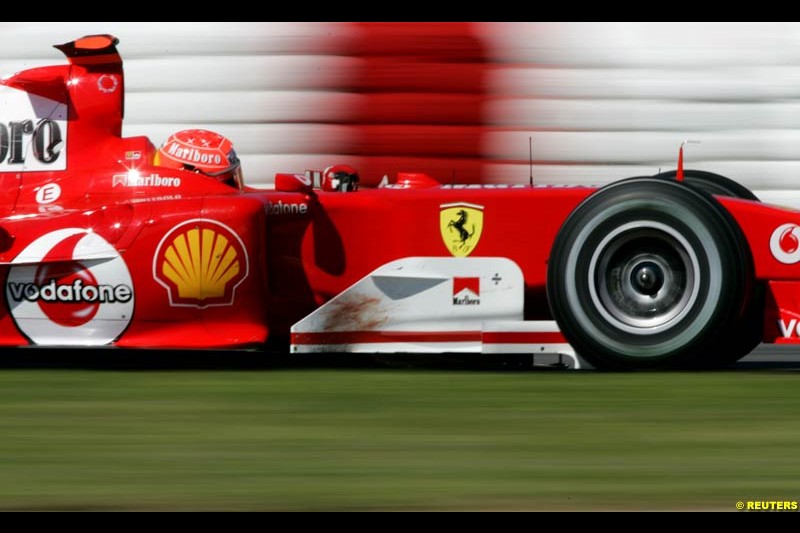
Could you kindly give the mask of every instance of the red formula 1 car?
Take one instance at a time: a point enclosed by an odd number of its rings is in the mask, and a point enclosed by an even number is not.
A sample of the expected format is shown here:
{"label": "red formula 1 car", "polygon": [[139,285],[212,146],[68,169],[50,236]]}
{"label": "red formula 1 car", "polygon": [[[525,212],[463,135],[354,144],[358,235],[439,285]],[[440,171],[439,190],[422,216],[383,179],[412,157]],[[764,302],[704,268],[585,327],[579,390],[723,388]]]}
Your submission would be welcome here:
{"label": "red formula 1 car", "polygon": [[427,175],[408,173],[375,189],[359,188],[356,173],[344,166],[326,171],[276,175],[275,190],[253,190],[236,181],[226,183],[199,173],[157,164],[155,147],[146,137],[121,137],[124,90],[122,64],[112,36],[90,36],[59,46],[70,64],[26,70],[3,80],[0,132],[0,266],[3,282],[0,345],[190,348],[280,346],[295,352],[359,352],[568,353],[572,347],[587,361],[601,368],[642,368],[722,365],[740,358],[760,342],[800,342],[800,212],[760,204],[750,191],[719,175],[690,171],[628,179],[600,188],[523,185],[440,185]]}

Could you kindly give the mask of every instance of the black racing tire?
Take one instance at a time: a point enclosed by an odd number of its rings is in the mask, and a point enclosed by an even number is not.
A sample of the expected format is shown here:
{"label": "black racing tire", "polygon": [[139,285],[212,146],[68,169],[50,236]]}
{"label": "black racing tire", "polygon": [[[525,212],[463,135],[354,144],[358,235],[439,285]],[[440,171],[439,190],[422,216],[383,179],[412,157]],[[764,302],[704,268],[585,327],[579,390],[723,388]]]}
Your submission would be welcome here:
{"label": "black racing tire", "polygon": [[764,327],[764,313],[766,294],[765,284],[757,283],[753,288],[749,301],[744,308],[740,317],[731,328],[725,337],[720,339],[713,352],[708,354],[708,358],[699,366],[710,369],[716,369],[731,365],[748,354],[763,341]]}
{"label": "black racing tire", "polygon": [[[743,199],[760,202],[760,200],[754,193],[744,186],[737,182],[724,176],[710,172],[697,170],[684,170],[684,183],[712,195]],[[673,170],[658,174],[654,177],[667,179],[675,181],[677,171]]]}
{"label": "black racing tire", "polygon": [[[715,354],[709,361],[709,366],[715,368],[731,364],[737,361],[749,353],[763,341],[763,317],[766,289],[763,283],[756,283],[752,295],[740,318],[725,339],[721,339]],[[759,198],[746,187],[731,179],[715,173],[700,170],[686,169],[684,173],[684,183],[689,186],[713,196],[722,196],[760,202]],[[674,170],[655,175],[659,178],[674,180],[678,171]]]}
{"label": "black racing tire", "polygon": [[547,293],[552,314],[566,337],[580,355],[598,369],[621,370],[660,368],[706,367],[715,364],[715,348],[741,319],[750,299],[753,274],[752,259],[741,231],[732,216],[710,195],[677,182],[654,177],[623,180],[602,188],[582,202],[564,222],[552,246],[547,275]]}

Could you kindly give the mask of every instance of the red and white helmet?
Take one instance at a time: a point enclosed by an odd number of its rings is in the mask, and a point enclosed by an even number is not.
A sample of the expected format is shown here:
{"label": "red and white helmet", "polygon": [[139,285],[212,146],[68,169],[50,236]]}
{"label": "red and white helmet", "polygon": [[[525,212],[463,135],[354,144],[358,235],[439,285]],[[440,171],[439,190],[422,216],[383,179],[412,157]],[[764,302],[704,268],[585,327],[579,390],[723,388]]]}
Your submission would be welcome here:
{"label": "red and white helmet", "polygon": [[202,129],[189,129],[179,131],[171,135],[158,150],[155,157],[155,165],[194,171],[215,178],[220,181],[240,189],[243,185],[240,161],[229,139],[215,132]]}
{"label": "red and white helmet", "polygon": [[338,164],[326,168],[323,172],[321,186],[324,191],[341,191],[345,192],[356,191],[358,188],[359,176],[357,171],[352,167],[348,165]]}

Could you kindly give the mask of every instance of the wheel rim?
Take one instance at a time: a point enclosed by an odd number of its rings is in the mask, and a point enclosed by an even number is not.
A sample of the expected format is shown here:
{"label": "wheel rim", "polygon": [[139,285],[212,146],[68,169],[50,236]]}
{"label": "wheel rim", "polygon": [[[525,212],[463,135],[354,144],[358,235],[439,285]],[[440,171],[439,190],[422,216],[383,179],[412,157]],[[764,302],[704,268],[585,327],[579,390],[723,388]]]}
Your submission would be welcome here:
{"label": "wheel rim", "polygon": [[616,228],[602,239],[592,255],[588,272],[590,293],[592,304],[604,319],[616,328],[626,332],[641,335],[654,335],[675,326],[691,311],[700,291],[701,284],[699,262],[693,248],[683,236],[670,227],[656,221],[635,221]]}

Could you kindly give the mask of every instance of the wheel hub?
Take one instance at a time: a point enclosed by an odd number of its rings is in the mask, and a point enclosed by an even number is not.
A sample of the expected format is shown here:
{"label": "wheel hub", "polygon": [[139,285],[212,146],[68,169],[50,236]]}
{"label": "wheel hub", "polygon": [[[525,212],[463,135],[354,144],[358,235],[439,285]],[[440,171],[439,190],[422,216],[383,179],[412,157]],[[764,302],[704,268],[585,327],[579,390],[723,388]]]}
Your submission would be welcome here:
{"label": "wheel hub", "polygon": [[617,228],[604,238],[593,254],[590,264],[590,293],[595,307],[600,314],[616,327],[627,332],[642,335],[651,335],[669,328],[689,312],[699,291],[699,270],[696,257],[690,246],[675,230],[655,221],[641,221],[626,224]]}
{"label": "wheel hub", "polygon": [[631,284],[636,291],[647,296],[655,296],[663,286],[664,282],[664,272],[656,263],[649,261],[645,261],[634,267],[631,276]]}

